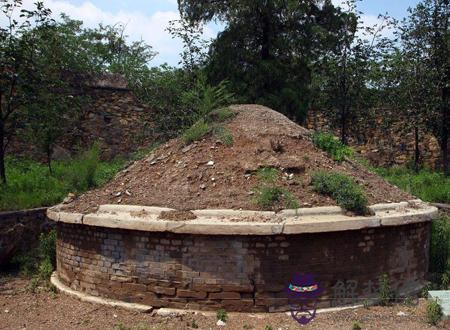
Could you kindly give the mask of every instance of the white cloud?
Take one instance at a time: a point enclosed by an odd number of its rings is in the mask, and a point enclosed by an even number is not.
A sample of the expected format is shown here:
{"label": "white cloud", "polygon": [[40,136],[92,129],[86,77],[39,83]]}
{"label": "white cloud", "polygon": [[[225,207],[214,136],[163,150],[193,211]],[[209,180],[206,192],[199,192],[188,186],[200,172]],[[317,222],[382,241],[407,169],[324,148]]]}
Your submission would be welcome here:
{"label": "white cloud", "polygon": [[[117,12],[111,12],[98,7],[90,1],[86,1],[78,5],[73,4],[68,1],[62,0],[44,0],[44,6],[52,10],[53,16],[55,19],[62,13],[68,14],[71,18],[83,21],[86,27],[97,27],[100,22],[106,25],[113,25],[119,23],[126,25],[125,33],[129,36],[129,40],[133,41],[142,40],[151,45],[158,54],[150,65],[156,65],[167,62],[171,65],[177,65],[179,60],[179,54],[182,49],[182,45],[181,40],[172,38],[166,30],[169,21],[176,20],[180,18],[178,10],[158,11],[148,15],[142,12],[130,10],[121,10]],[[210,25],[204,28],[204,35],[205,39],[213,38],[217,33]],[[24,0],[24,8],[28,9],[33,8],[35,0]],[[175,4],[177,0],[164,0]]]}
{"label": "white cloud", "polygon": [[[360,21],[361,26],[363,29],[369,27],[373,27],[376,25],[383,25],[383,19],[378,17],[377,15],[361,14]],[[333,5],[340,7],[343,11],[348,10],[349,6],[348,7],[348,2],[345,0],[332,0]],[[385,28],[380,31],[380,35],[387,37],[392,37],[393,35],[393,30],[389,28]],[[359,35],[362,36],[362,31],[360,31]]]}

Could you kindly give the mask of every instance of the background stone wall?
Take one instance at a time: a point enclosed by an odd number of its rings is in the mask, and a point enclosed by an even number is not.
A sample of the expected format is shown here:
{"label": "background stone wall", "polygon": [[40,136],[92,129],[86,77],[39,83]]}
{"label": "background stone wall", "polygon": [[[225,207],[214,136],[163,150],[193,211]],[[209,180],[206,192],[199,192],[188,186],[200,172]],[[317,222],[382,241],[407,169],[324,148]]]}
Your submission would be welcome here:
{"label": "background stone wall", "polygon": [[[83,116],[59,140],[53,154],[53,159],[62,159],[67,158],[81,149],[89,148],[94,142],[98,142],[102,150],[102,157],[108,160],[120,155],[127,155],[141,147],[148,147],[155,141],[155,135],[152,130],[153,126],[153,111],[141,103],[127,87],[127,82],[120,76],[111,75],[109,76],[102,76],[87,82],[83,89],[83,93],[86,98],[86,104],[81,111]],[[16,134],[8,147],[7,152],[10,155],[31,157],[44,160],[45,154],[26,141],[24,134]]]}
{"label": "background stone wall", "polygon": [[[414,160],[414,145],[415,141],[413,128],[408,127],[407,122],[408,118],[398,118],[398,116],[393,114],[394,110],[382,109],[378,109],[372,113],[368,113],[364,118],[355,118],[348,124],[349,143],[355,150],[364,156],[370,161],[372,165],[383,167],[397,165],[404,165]],[[429,132],[422,129],[419,132],[419,141],[420,155],[422,163],[428,167],[434,169],[440,167],[440,152],[439,145],[435,137]],[[318,110],[309,110],[306,126],[307,128],[321,131],[330,132],[340,137],[340,132],[339,123],[326,115],[326,112]]]}
{"label": "background stone wall", "polygon": [[[404,290],[420,285],[427,275],[429,242],[431,222],[363,230],[310,234],[263,236],[219,236],[158,233],[58,223],[57,262],[58,275],[61,281],[72,288],[89,294],[159,307],[187,308],[213,310],[224,308],[229,311],[275,311],[288,309],[284,291],[292,275],[299,273],[313,273],[324,290],[320,303],[320,307],[331,307],[336,290],[340,289],[340,304],[352,302],[351,296],[368,298],[376,296],[378,279],[384,273],[388,274],[393,290]],[[342,285],[346,294],[342,297]]]}
{"label": "background stone wall", "polygon": [[46,215],[47,208],[39,208],[20,211],[0,212],[0,266],[6,264],[14,254],[20,251],[25,251],[36,247],[38,243],[40,233],[49,230],[54,224],[54,222],[48,219]]}

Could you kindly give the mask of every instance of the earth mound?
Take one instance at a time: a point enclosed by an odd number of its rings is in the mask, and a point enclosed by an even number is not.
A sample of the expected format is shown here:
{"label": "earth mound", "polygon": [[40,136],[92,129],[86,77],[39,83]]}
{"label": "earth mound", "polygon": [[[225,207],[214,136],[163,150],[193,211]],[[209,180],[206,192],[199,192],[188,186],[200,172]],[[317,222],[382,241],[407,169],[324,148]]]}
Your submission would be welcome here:
{"label": "earth mound", "polygon": [[[316,193],[311,184],[311,175],[317,171],[329,171],[342,173],[351,177],[363,190],[370,204],[405,201],[412,197],[352,160],[345,160],[339,163],[330,158],[325,152],[315,147],[311,139],[312,132],[296,124],[283,115],[266,107],[257,105],[235,105],[228,108],[228,115],[217,123],[210,123],[210,132],[197,141],[189,143],[186,136],[171,140],[159,147],[147,158],[137,161],[121,172],[112,180],[102,187],[83,194],[64,207],[69,210],[84,213],[95,211],[101,204],[119,204],[168,207],[183,211],[210,208],[259,210],[261,206],[257,201],[261,184],[261,176],[257,174],[263,169],[275,169],[274,184],[295,199],[300,207],[337,205],[332,198]],[[270,208],[276,210],[284,207],[280,205],[275,205]]]}

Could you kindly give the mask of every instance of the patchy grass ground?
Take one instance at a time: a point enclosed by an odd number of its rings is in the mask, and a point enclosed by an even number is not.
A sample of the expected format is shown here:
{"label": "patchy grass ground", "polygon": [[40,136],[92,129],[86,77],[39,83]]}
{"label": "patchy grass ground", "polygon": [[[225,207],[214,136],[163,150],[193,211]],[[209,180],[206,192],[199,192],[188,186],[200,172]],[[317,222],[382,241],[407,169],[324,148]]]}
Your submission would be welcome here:
{"label": "patchy grass ground", "polygon": [[[38,290],[36,294],[25,290],[30,281],[16,277],[3,277],[0,281],[0,329],[115,329],[119,330],[130,329],[214,329],[221,328],[216,325],[216,315],[189,314],[181,316],[169,316],[165,317],[128,311],[121,309],[81,302],[73,298],[60,293],[55,294],[46,290]],[[406,329],[410,330],[435,329],[443,328],[450,329],[450,325],[440,322],[437,328],[426,323],[425,314],[426,304],[424,300],[420,300],[417,306],[409,306],[398,304],[386,307],[373,307],[323,314],[319,314],[313,322],[303,328],[308,329],[352,329],[353,324],[357,321],[363,329]],[[226,326],[221,329],[289,330],[302,328],[289,316],[284,313],[266,314],[247,314],[229,313]],[[404,315],[398,315],[401,311]]]}

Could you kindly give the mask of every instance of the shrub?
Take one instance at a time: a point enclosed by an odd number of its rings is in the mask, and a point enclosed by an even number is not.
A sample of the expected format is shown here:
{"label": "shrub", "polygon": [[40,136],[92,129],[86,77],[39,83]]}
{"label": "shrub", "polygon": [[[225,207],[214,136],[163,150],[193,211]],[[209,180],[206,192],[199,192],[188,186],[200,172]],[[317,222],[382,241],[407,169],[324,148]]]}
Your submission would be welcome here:
{"label": "shrub", "polygon": [[256,175],[260,181],[261,180],[264,183],[274,183],[277,179],[279,175],[279,170],[275,168],[271,167],[262,167],[257,170]]}
{"label": "shrub", "polygon": [[362,328],[361,323],[358,321],[354,321],[352,325],[352,330],[361,330]]}
{"label": "shrub", "polygon": [[231,108],[226,107],[225,108],[221,108],[211,111],[208,115],[208,120],[211,122],[223,122],[234,117],[237,114],[230,109]]}
{"label": "shrub", "polygon": [[430,247],[430,272],[435,273],[443,274],[450,271],[449,263],[450,255],[450,219],[446,216],[442,215],[440,218],[436,219],[432,222],[432,229]]}
{"label": "shrub", "polygon": [[427,302],[426,315],[427,322],[433,325],[436,325],[441,318],[442,316],[442,309],[437,300],[436,299],[432,299]]}
{"label": "shrub", "polygon": [[347,146],[337,139],[334,135],[327,133],[315,132],[312,139],[315,146],[319,148],[328,153],[328,155],[336,161],[341,162],[346,157],[353,157],[353,152],[351,148]]}
{"label": "shrub", "polygon": [[353,180],[344,174],[336,173],[328,173],[320,171],[313,174],[312,179],[312,184],[315,191],[322,194],[331,196],[338,204],[345,209],[360,215],[366,215],[370,213],[370,211],[367,206],[368,202],[367,199],[362,190]]}
{"label": "shrub", "polygon": [[384,274],[380,277],[379,282],[379,286],[378,297],[380,301],[380,305],[385,306],[389,305],[389,303],[393,300],[394,296],[390,286],[389,278],[387,274]]}
{"label": "shrub", "polygon": [[226,322],[228,318],[228,314],[227,313],[224,309],[219,309],[216,314],[217,319],[223,322]]}
{"label": "shrub", "polygon": [[292,194],[288,191],[282,188],[274,186],[263,186],[255,189],[257,193],[256,199],[256,203],[260,209],[267,210],[273,209],[275,205],[280,203],[286,208],[291,209],[295,209],[299,208],[299,203]]}
{"label": "shrub", "polygon": [[203,119],[201,119],[198,121],[184,132],[182,136],[183,141],[186,145],[198,140],[202,138],[210,132],[210,128],[208,123]]}
{"label": "shrub", "polygon": [[68,164],[66,168],[62,170],[62,176],[68,181],[69,185],[77,191],[84,191],[95,186],[95,177],[97,170],[99,166],[100,158],[100,149],[98,144],[94,144],[91,148],[81,153],[75,160]]}

